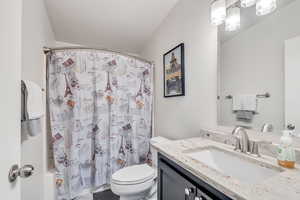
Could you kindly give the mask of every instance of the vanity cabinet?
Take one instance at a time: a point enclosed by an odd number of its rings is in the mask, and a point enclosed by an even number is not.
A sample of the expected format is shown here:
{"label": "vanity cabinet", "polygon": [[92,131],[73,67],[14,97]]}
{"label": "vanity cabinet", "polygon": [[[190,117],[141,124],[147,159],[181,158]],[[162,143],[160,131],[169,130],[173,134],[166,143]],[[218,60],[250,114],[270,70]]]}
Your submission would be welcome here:
{"label": "vanity cabinet", "polygon": [[198,178],[166,157],[159,153],[158,156],[158,200],[232,200],[228,197],[214,188]]}

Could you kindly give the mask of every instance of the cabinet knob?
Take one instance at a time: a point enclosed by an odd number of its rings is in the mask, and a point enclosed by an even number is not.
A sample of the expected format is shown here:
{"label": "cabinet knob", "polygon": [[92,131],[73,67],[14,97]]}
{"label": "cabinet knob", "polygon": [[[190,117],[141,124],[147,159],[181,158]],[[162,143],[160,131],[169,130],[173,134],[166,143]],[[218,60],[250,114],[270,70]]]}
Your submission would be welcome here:
{"label": "cabinet knob", "polygon": [[187,188],[185,188],[185,195],[188,196],[190,195],[191,189]]}

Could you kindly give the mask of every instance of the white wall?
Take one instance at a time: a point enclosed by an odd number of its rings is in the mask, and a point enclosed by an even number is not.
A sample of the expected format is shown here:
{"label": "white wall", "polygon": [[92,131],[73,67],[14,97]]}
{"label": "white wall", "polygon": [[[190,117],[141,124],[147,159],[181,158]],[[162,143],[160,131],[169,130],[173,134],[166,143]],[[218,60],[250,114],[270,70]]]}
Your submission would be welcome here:
{"label": "white wall", "polygon": [[221,72],[221,103],[220,124],[225,125],[233,125],[237,124],[235,117],[231,110],[232,100],[225,100],[224,97],[229,94],[255,94],[267,92],[271,93],[271,98],[265,99],[259,99],[258,110],[259,114],[255,116],[251,126],[260,128],[263,123],[272,123],[276,129],[281,130],[284,125],[284,41],[289,38],[294,37],[300,34],[300,1],[296,1],[292,3],[271,15],[267,18],[254,26],[242,32],[232,39],[224,43],[221,47],[221,64],[220,68]]}
{"label": "white wall", "polygon": [[1,128],[0,135],[1,136],[0,143],[0,173],[1,199],[18,200],[20,199],[20,185],[18,180],[13,184],[8,183],[8,171],[13,164],[20,164],[20,89],[21,67],[21,24],[22,2],[21,0],[10,0],[8,1],[0,1],[0,24],[1,28],[0,33],[0,89],[1,93],[0,106],[1,115],[0,116],[0,124]]}
{"label": "white wall", "polygon": [[69,47],[76,46],[74,47],[82,46],[82,45],[71,43],[59,41],[56,41],[55,43],[55,47]]}
{"label": "white wall", "polygon": [[[43,51],[44,46],[54,46],[54,37],[43,0],[30,0],[25,2],[23,6],[22,27],[22,79],[26,79],[34,81],[43,87],[45,79],[45,63]],[[35,168],[35,172],[33,176],[27,179],[22,179],[21,190],[22,200],[40,200],[44,199],[44,181],[46,170],[46,136],[45,131],[38,136],[22,139],[22,164],[32,164]]]}
{"label": "white wall", "polygon": [[300,81],[299,77],[300,71],[300,36],[297,37],[293,38],[285,41],[285,65],[284,69],[285,71],[284,75],[285,85],[284,83],[285,89],[285,125],[292,124],[296,127],[294,132],[300,136],[300,111],[299,113],[300,103],[299,99],[300,95],[299,92],[294,91],[300,91]]}
{"label": "white wall", "polygon": [[[141,53],[144,58],[155,61],[155,86],[156,90],[155,97],[155,135],[165,136],[172,139],[196,136],[198,134],[201,127],[213,127],[216,125],[217,115],[216,101],[217,93],[217,29],[209,24],[209,10],[210,0],[181,0],[170,13],[154,34]],[[185,47],[186,97],[163,98],[163,54],[177,45],[182,42],[185,42]]]}

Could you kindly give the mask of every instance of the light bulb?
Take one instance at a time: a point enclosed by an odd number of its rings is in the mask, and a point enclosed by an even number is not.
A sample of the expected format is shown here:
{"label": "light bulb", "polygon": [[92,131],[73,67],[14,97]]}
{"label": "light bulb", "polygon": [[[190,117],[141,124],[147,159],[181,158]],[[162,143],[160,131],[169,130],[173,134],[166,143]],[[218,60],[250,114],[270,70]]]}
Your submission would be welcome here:
{"label": "light bulb", "polygon": [[224,0],[216,0],[212,2],[211,7],[211,24],[215,25],[217,26],[221,24],[225,21],[226,15],[226,1]]}
{"label": "light bulb", "polygon": [[225,21],[225,30],[228,31],[234,31],[239,29],[240,27],[240,23],[241,19],[240,14],[240,8],[238,7],[233,7],[228,9],[227,17]]}
{"label": "light bulb", "polygon": [[259,16],[265,15],[270,13],[274,11],[277,7],[277,0],[257,0],[256,7],[256,14]]}

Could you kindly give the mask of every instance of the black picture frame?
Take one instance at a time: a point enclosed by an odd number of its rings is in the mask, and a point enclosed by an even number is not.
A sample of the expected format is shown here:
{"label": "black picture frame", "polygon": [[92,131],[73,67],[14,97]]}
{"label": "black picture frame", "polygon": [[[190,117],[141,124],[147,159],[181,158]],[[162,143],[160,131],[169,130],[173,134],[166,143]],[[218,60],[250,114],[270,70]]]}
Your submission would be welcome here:
{"label": "black picture frame", "polygon": [[[163,59],[164,81],[164,97],[167,98],[172,97],[185,96],[185,70],[184,72],[185,66],[185,60],[184,43],[181,43],[163,55]],[[167,68],[166,64],[170,65],[167,70]],[[165,79],[168,78],[168,80]]]}

